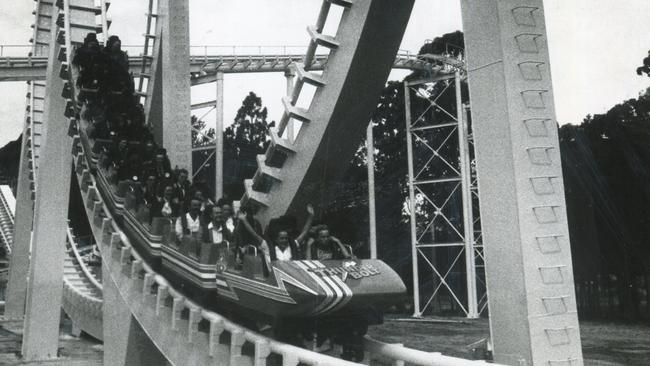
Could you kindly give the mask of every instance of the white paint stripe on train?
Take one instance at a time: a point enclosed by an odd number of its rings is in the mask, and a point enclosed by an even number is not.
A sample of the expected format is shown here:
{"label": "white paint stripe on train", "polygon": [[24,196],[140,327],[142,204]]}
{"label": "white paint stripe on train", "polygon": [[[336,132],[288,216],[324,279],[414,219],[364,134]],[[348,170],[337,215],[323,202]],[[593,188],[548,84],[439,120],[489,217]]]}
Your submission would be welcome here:
{"label": "white paint stripe on train", "polygon": [[[330,278],[332,276],[323,276],[322,279],[335,291],[336,297],[334,301],[328,306],[322,312],[327,312],[331,311],[339,305],[345,296],[342,289]],[[326,268],[321,262],[317,261],[307,261],[311,268],[317,269],[318,268]]]}
{"label": "white paint stripe on train", "polygon": [[332,276],[332,279],[344,290],[345,294],[343,301],[339,304],[338,308],[341,308],[345,306],[351,299],[353,295],[353,293],[351,289],[337,276]]}
{"label": "white paint stripe on train", "polygon": [[331,289],[319,278],[313,272],[309,271],[309,267],[306,263],[309,261],[295,261],[296,265],[297,265],[307,273],[323,290],[326,294],[326,298],[316,307],[312,310],[311,314],[317,314],[321,312],[323,308],[327,306],[331,301],[333,297],[333,293]]}
{"label": "white paint stripe on train", "polygon": [[[339,303],[333,308],[330,310],[337,310],[341,308],[347,304],[350,300],[353,295],[352,291],[341,279],[338,275],[333,275],[328,277],[330,279],[344,292],[343,297]],[[319,261],[311,261],[319,268],[326,268],[326,266]]]}

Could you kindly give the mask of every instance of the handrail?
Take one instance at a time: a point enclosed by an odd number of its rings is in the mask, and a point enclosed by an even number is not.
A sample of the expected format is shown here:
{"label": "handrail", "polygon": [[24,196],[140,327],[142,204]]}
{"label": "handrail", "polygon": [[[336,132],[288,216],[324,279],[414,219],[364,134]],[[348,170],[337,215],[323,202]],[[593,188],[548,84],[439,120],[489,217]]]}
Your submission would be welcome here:
{"label": "handrail", "polygon": [[80,256],[77,249],[76,245],[76,241],[74,241],[74,236],[69,225],[67,228],[67,239],[69,244],[72,249],[75,258],[79,264],[84,274],[95,287],[100,290],[103,290],[103,286],[97,280],[87,267],[85,263]]}
{"label": "handrail", "polygon": [[491,365],[499,366],[499,364],[493,363],[489,363],[483,360],[470,360],[442,355],[440,352],[426,352],[413,349],[407,348],[399,344],[390,344],[378,341],[366,335],[364,341],[364,345],[366,350],[372,353],[377,353],[389,358],[403,361],[407,363],[425,366],[468,366]]}
{"label": "handrail", "polygon": [[[309,46],[286,45],[190,45],[190,57],[221,57],[274,56],[298,56],[305,57]],[[464,60],[444,55],[430,55],[437,61],[441,61],[449,64],[453,66],[457,66],[464,63]],[[426,62],[426,59],[417,53],[409,50],[400,49],[395,56],[412,59],[416,59]],[[13,58],[20,59],[20,56],[8,56],[3,54],[3,48],[25,49],[29,52],[33,47],[30,45],[0,45],[0,57]],[[134,50],[142,52],[144,45],[122,45],[123,50]],[[24,56],[25,59],[33,59],[37,60],[44,57]],[[210,53],[209,50],[224,50],[221,52],[216,52]],[[328,54],[319,54],[311,56],[325,56]],[[199,50],[204,52],[192,52],[192,50]],[[140,58],[143,56],[131,56]],[[245,50],[245,53],[240,52]]]}

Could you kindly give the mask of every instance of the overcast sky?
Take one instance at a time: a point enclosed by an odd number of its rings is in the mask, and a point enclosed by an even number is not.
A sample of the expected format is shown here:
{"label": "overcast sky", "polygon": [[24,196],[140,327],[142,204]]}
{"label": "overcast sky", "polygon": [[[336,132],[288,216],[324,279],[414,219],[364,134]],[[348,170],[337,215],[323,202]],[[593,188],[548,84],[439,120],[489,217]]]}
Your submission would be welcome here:
{"label": "overcast sky", "polygon": [[[557,114],[559,123],[579,123],[586,114],[602,113],[618,102],[637,96],[639,92],[650,86],[650,79],[637,76],[634,71],[650,48],[650,0],[544,0]],[[306,46],[309,40],[305,27],[315,23],[321,0],[191,0],[191,44],[196,45],[213,45],[266,46],[289,45]],[[462,28],[459,0],[417,0],[401,48],[416,52],[424,41]],[[285,91],[285,81],[282,73],[268,74],[238,74],[225,76],[225,101],[224,116],[227,123],[232,120],[244,96],[250,91],[255,91],[269,108],[271,119],[278,120],[282,111],[280,99]],[[147,0],[112,0],[109,16],[114,21],[110,33],[119,35],[125,45],[142,45]],[[22,129],[26,87],[25,82],[7,83],[0,83],[0,146],[17,137]],[[19,0],[0,10],[0,44],[27,44],[32,34],[32,29],[34,0]],[[214,83],[193,89],[193,103],[214,99]],[[391,79],[403,77],[404,72],[392,72]],[[214,113],[204,117],[210,122],[214,121]]]}

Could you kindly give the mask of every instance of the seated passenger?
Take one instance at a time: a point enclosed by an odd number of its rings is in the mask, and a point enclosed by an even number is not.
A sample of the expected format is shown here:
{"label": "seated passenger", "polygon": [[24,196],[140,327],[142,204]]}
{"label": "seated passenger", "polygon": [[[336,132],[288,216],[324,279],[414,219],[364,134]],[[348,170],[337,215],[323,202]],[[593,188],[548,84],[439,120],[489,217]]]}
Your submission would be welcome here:
{"label": "seated passenger", "polygon": [[232,201],[230,201],[225,198],[220,198],[217,202],[217,206],[220,206],[222,208],[222,212],[226,225],[230,232],[234,232],[235,228],[235,218],[233,214],[234,213],[232,207]]}
{"label": "seated passenger", "polygon": [[153,160],[149,162],[146,162],[143,169],[149,172],[147,173],[155,175],[160,182],[164,182],[165,185],[173,185],[172,180],[171,167],[170,162],[166,154],[166,149],[158,149],[155,154]]}
{"label": "seated passenger", "polygon": [[120,138],[117,143],[112,146],[108,153],[108,161],[115,169],[117,171],[118,179],[125,180],[129,178],[129,172],[127,172],[126,168],[129,157],[129,150],[128,141],[124,138]]}
{"label": "seated passenger", "polygon": [[[290,237],[291,231],[287,224],[283,225],[281,218],[280,219],[279,228],[270,230],[271,241],[270,246],[270,256],[271,260],[296,260],[301,258],[300,249],[304,241],[307,236],[313,220],[314,214],[313,206],[310,203],[307,207],[308,216],[302,231],[293,241]],[[270,223],[269,227],[273,226]]]}
{"label": "seated passenger", "polygon": [[149,175],[146,180],[144,186],[142,190],[142,200],[150,212],[150,217],[159,217],[163,214],[161,214],[162,205],[160,197],[158,197],[158,184],[155,176]]}
{"label": "seated passenger", "polygon": [[192,199],[190,203],[190,210],[186,214],[182,215],[176,220],[175,231],[178,239],[181,240],[183,236],[192,236],[196,238],[200,237],[202,233],[202,225],[203,225],[201,217],[200,206],[201,202],[196,199]]}
{"label": "seated passenger", "polygon": [[201,212],[204,212],[210,216],[212,212],[211,209],[214,205],[214,204],[210,198],[205,195],[204,196],[203,190],[199,189],[195,189],[194,196],[194,198],[199,199],[201,202]]}
{"label": "seated passenger", "polygon": [[162,217],[173,218],[178,217],[180,213],[180,204],[177,198],[173,197],[173,188],[169,185],[164,188],[163,195],[160,201],[161,206],[160,213]]}
{"label": "seated passenger", "polygon": [[155,144],[153,140],[147,139],[141,146],[139,153],[143,162],[143,164],[146,164],[151,162],[152,166],[155,159],[156,153],[157,153]]}
{"label": "seated passenger", "polygon": [[322,225],[316,228],[316,238],[310,238],[307,243],[306,258],[308,260],[315,259],[319,260],[336,259],[343,259],[352,258],[351,253],[348,253],[348,251],[336,237],[330,235],[329,229],[326,225]]}
{"label": "seated passenger", "polygon": [[262,228],[260,223],[254,216],[254,209],[249,209],[248,211],[239,213],[237,225],[235,226],[234,239],[241,255],[245,247],[249,246],[253,246],[262,251],[267,259],[268,261],[270,253],[267,242],[265,240],[262,236]]}
{"label": "seated passenger", "polygon": [[215,205],[212,209],[212,217],[210,222],[207,226],[204,234],[203,241],[210,243],[218,244],[223,242],[230,243],[232,234],[225,225],[221,208]]}
{"label": "seated passenger", "polygon": [[113,35],[109,37],[102,52],[108,60],[109,64],[108,69],[109,69],[107,77],[103,81],[110,91],[116,91],[131,95],[133,93],[134,87],[132,78],[129,73],[129,62],[127,53],[121,50],[121,41],[118,36]]}
{"label": "seated passenger", "polygon": [[95,33],[88,33],[82,46],[76,49],[72,64],[78,67],[80,72],[77,82],[78,86],[86,88],[96,88],[98,83],[98,73],[99,69],[105,67],[105,63],[101,61],[102,56],[100,47]]}
{"label": "seated passenger", "polygon": [[180,202],[186,204],[190,203],[188,201],[191,196],[191,186],[188,180],[188,170],[184,169],[179,169],[177,179],[173,185],[174,195]]}

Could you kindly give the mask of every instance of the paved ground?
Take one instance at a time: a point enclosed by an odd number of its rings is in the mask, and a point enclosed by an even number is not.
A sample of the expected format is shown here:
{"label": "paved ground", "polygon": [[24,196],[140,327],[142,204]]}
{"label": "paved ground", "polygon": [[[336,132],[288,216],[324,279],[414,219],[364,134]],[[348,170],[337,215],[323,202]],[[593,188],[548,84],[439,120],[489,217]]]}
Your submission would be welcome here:
{"label": "paved ground", "polygon": [[[376,339],[386,342],[402,343],[406,346],[427,351],[441,352],[446,355],[467,358],[474,358],[472,351],[468,346],[489,336],[489,326],[486,319],[471,321],[460,319],[430,322],[412,322],[398,321],[393,317],[380,326],[372,328],[369,333]],[[650,366],[650,325],[613,324],[592,322],[581,322],[581,331],[583,350],[586,365],[597,365],[601,366],[612,365]]]}
{"label": "paved ground", "polygon": [[[396,317],[389,317],[383,325],[371,328],[369,332],[372,337],[385,342],[400,343],[419,350],[441,352],[446,355],[471,359],[476,356],[468,346],[486,338],[490,332],[486,319],[471,321],[463,319],[431,319],[421,322],[401,321]],[[650,366],[650,325],[613,324],[590,322],[581,322],[581,331],[585,365],[602,366],[616,366],[620,365],[639,366]],[[69,335],[69,324],[64,324],[60,341],[60,351],[61,359],[55,362],[24,362],[15,357],[20,348],[20,325],[15,323],[0,323],[0,365],[13,365],[52,366],[56,365],[75,366],[102,366],[102,346],[95,341],[87,337],[76,338]]]}
{"label": "paved ground", "polygon": [[19,359],[16,355],[20,352],[21,346],[21,323],[11,322],[0,322],[0,365],[60,366],[102,366],[103,350],[101,344],[97,341],[91,338],[83,336],[79,338],[75,337],[69,335],[70,330],[70,326],[66,321],[61,330],[61,334],[59,340],[59,351],[60,359],[55,361],[43,362],[26,362]]}

